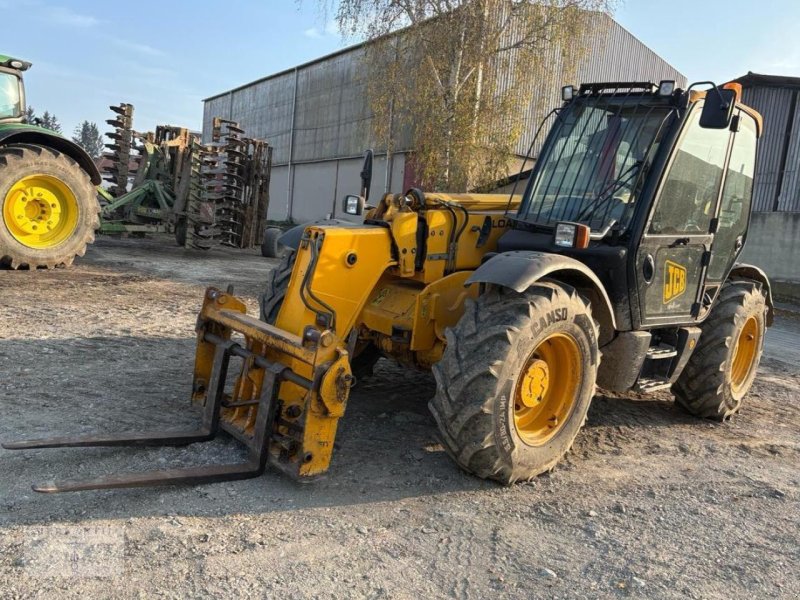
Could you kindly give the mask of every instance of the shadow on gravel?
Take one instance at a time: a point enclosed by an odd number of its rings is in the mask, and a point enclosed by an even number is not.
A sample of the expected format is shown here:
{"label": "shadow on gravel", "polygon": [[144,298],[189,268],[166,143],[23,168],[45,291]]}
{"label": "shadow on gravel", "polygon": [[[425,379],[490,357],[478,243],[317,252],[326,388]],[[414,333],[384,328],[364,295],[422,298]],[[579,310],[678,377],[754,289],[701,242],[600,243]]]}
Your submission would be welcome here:
{"label": "shadow on gravel", "polygon": [[696,424],[707,425],[710,421],[704,421],[691,416],[683,412],[675,405],[671,396],[664,394],[658,398],[640,398],[610,394],[605,394],[601,391],[593,400],[589,412],[585,428],[602,427],[672,427],[678,425],[687,425]]}

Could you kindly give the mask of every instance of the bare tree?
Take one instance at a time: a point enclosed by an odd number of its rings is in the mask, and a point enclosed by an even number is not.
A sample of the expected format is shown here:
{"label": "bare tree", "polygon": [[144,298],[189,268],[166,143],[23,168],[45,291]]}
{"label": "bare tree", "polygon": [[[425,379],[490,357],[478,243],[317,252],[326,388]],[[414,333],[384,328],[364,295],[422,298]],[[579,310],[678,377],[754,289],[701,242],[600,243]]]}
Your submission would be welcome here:
{"label": "bare tree", "polygon": [[368,98],[373,117],[373,135],[392,152],[397,137],[412,150],[417,175],[426,186],[451,191],[465,191],[506,174],[524,126],[527,108],[538,85],[541,90],[543,82],[557,86],[554,73],[570,72],[587,50],[587,33],[599,12],[610,13],[614,0],[341,0],[331,5],[342,34],[369,39],[365,52]]}

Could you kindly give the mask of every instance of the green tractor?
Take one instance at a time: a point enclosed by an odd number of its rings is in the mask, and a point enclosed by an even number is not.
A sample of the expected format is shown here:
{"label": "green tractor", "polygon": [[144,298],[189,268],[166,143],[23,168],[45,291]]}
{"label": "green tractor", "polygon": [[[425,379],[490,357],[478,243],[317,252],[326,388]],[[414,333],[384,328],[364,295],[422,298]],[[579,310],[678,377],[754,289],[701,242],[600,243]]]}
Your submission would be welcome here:
{"label": "green tractor", "polygon": [[26,122],[25,111],[26,107],[22,73],[30,67],[30,63],[0,54],[0,205],[2,209],[0,221],[0,264],[16,269],[54,268],[61,265],[70,265],[76,256],[83,256],[88,245],[94,241],[94,232],[99,226],[99,208],[95,186],[101,184],[101,176],[91,157],[77,144],[47,129]]}

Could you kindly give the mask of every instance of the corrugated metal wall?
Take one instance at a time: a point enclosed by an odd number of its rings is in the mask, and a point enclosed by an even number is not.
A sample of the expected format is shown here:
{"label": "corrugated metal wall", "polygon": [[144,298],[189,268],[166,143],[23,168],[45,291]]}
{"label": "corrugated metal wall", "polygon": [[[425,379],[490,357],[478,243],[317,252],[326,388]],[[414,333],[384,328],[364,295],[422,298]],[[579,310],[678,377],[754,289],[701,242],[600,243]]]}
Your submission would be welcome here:
{"label": "corrugated metal wall", "polygon": [[[274,163],[287,163],[291,136],[295,75],[297,79],[297,89],[292,162],[303,162],[359,155],[370,143],[370,116],[365,95],[365,83],[360,80],[358,66],[364,51],[360,46],[321,60],[278,75],[212,98],[205,102],[203,131],[205,140],[209,136],[212,116],[222,116],[239,121],[250,135],[269,140],[275,148]],[[577,81],[563,74],[567,69],[561,63],[559,49],[551,50],[552,77],[538,86],[527,107],[527,134],[522,137],[518,146],[518,154],[525,154],[541,118],[560,103],[560,88],[561,84],[594,81],[618,81],[675,79],[679,86],[685,86],[686,78],[611,18],[599,14],[592,27],[590,46],[592,50],[576,69]]]}
{"label": "corrugated metal wall", "polygon": [[[250,136],[266,139],[274,146],[273,164],[277,166],[329,161],[359,156],[366,147],[379,146],[371,138],[371,115],[367,104],[365,84],[359,77],[364,48],[357,46],[207,99],[204,106],[203,139],[209,142],[212,117],[219,116],[238,121]],[[673,79],[682,87],[686,78],[611,18],[598,14],[592,23],[588,47],[592,49],[578,65],[562,65],[562,52],[556,46],[548,50],[548,61],[554,65],[547,76],[539,81],[532,98],[520,105],[526,112],[526,134],[521,137],[517,149],[518,154],[525,155],[542,117],[560,104],[560,85],[592,81],[649,80]],[[291,169],[284,177],[273,177],[273,186],[283,186],[286,200],[282,202],[273,194],[274,206],[292,207],[295,194],[294,183],[299,178]],[[393,137],[397,148],[409,150],[408,131],[396,131]],[[402,183],[392,179],[390,189],[395,192]],[[279,215],[270,210],[271,218],[283,218],[287,214]],[[526,75],[509,73],[509,77]]]}
{"label": "corrugated metal wall", "polygon": [[[685,87],[687,83],[686,77],[665,61],[613,19],[603,14],[597,14],[591,23],[590,41],[587,45],[590,49],[574,70],[575,76],[570,74],[571,69],[562,62],[559,48],[551,47],[549,60],[553,64],[552,75],[536,86],[532,100],[528,107],[525,131],[517,148],[518,154],[523,155],[527,152],[537,128],[546,114],[561,104],[561,86],[569,84],[624,81],[650,81],[657,83],[662,80],[675,80],[678,87]],[[534,157],[540,148],[534,147]],[[545,129],[540,136],[540,140],[544,139]],[[537,141],[537,146],[541,146],[541,141]]]}
{"label": "corrugated metal wall", "polygon": [[[799,93],[796,88],[755,86],[743,89],[743,101],[760,112],[764,119],[764,132],[759,142],[756,177],[754,188],[753,211],[800,211],[800,174],[797,170],[800,166],[800,103],[795,100],[794,115],[790,115],[793,102],[792,98]],[[794,122],[789,132],[790,120]],[[787,146],[787,135],[790,136]]]}

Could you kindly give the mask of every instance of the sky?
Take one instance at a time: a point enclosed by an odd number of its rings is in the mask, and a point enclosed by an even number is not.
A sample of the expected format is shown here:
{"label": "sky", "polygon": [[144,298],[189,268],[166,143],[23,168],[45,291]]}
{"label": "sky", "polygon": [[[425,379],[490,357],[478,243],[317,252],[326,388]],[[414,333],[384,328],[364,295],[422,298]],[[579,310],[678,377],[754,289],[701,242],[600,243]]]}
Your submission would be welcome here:
{"label": "sky", "polygon": [[[28,102],[40,114],[46,110],[57,116],[68,134],[83,120],[96,121],[103,132],[111,103],[128,102],[135,105],[134,129],[145,132],[160,123],[201,129],[203,98],[329,53],[354,42],[340,38],[329,11],[319,10],[320,3],[329,7],[331,2],[308,0],[228,0],[224,2],[201,0],[139,0],[132,2],[109,0],[0,0],[3,22],[0,52],[33,62],[33,68],[25,76]],[[800,77],[800,3],[796,0],[763,0],[759,2],[733,2],[729,0],[626,0],[617,4],[616,20],[691,80],[726,81],[751,71]]]}

